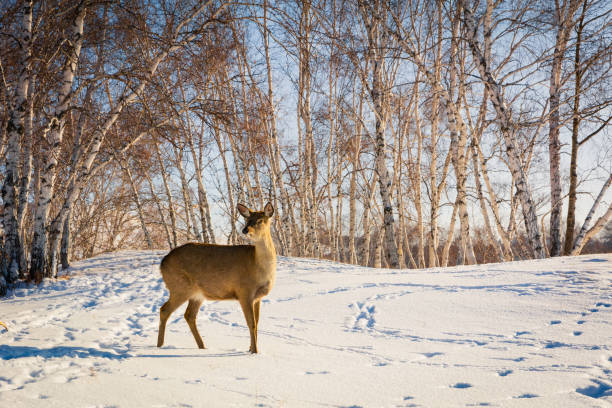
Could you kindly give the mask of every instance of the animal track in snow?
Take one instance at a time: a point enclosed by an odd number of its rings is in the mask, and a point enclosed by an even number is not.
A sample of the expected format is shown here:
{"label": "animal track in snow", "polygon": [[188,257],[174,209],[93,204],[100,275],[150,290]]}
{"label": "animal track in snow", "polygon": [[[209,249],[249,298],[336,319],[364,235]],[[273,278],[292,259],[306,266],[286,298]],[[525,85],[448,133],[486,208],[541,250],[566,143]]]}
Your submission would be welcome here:
{"label": "animal track in snow", "polygon": [[589,397],[597,399],[612,396],[612,385],[599,380],[590,380],[594,383],[592,385],[582,388],[577,388],[576,392]]}
{"label": "animal track in snow", "polygon": [[473,386],[471,384],[462,382],[460,382],[451,386],[451,388],[459,389],[463,389],[470,388]]}
{"label": "animal track in snow", "polygon": [[539,397],[539,395],[530,393],[526,393],[515,397],[513,398],[520,399],[526,399],[535,398]]}
{"label": "animal track in snow", "polygon": [[374,304],[363,302],[354,302],[349,307],[356,311],[355,316],[351,319],[353,320],[352,329],[357,330],[363,330],[367,328],[370,329],[374,327],[375,323],[375,319],[374,315],[376,312],[376,308]]}

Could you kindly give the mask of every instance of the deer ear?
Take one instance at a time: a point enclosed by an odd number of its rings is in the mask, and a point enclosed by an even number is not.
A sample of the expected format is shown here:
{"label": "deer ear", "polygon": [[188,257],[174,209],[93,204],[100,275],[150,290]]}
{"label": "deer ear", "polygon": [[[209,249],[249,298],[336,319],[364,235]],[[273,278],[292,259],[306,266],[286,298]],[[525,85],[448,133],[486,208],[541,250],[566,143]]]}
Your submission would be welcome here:
{"label": "deer ear", "polygon": [[237,209],[242,216],[246,218],[247,218],[250,216],[251,212],[248,207],[247,207],[242,204],[238,204],[237,207]]}
{"label": "deer ear", "polygon": [[264,208],[264,215],[268,217],[271,217],[274,213],[274,209],[271,203],[268,202]]}

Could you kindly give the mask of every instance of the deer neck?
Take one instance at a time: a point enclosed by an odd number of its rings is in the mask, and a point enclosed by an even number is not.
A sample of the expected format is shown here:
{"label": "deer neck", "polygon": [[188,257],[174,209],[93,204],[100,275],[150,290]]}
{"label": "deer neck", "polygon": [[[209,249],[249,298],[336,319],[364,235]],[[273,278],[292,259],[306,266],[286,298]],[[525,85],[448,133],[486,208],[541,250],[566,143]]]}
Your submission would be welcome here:
{"label": "deer neck", "polygon": [[255,260],[257,264],[266,269],[275,268],[276,264],[276,253],[274,244],[272,239],[269,233],[264,235],[263,239],[259,240],[254,243],[255,249]]}

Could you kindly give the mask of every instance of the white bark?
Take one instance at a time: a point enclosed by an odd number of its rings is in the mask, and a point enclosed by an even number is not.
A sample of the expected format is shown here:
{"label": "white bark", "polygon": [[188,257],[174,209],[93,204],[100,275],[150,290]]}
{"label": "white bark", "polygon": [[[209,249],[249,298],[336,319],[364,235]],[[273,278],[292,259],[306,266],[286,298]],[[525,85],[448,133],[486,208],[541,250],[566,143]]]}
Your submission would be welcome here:
{"label": "white bark", "polygon": [[46,277],[50,277],[54,271],[47,262],[48,250],[47,221],[54,188],[60,146],[63,138],[66,116],[72,104],[72,90],[76,69],[80,54],[82,43],[84,20],[87,8],[87,2],[82,2],[77,7],[75,19],[70,29],[68,41],[70,45],[62,73],[62,80],[57,100],[46,137],[41,174],[40,197],[35,211],[34,228],[34,234],[31,257],[30,278],[37,282]]}
{"label": "white bark", "polygon": [[601,217],[597,221],[593,227],[589,229],[589,225],[604,195],[612,183],[612,173],[606,182],[602,187],[585,220],[581,229],[575,239],[571,255],[579,255],[582,250],[588,241],[600,231],[605,226],[612,216],[612,203],[609,207],[606,213]]}
{"label": "white bark", "polygon": [[306,256],[319,256],[319,246],[317,232],[317,198],[315,193],[317,178],[316,151],[314,143],[311,104],[311,79],[312,75],[310,66],[311,58],[311,33],[312,27],[311,18],[310,1],[301,2],[301,14],[299,24],[298,40],[299,56],[298,114],[301,121],[302,136],[303,148],[303,155],[299,156],[302,163],[302,180],[304,199],[306,207],[303,212],[304,216],[303,224],[306,230],[305,239]]}
{"label": "white bark", "polygon": [[2,189],[4,240],[4,244],[0,266],[0,296],[6,295],[7,287],[17,280],[21,270],[26,265],[21,265],[23,251],[19,232],[18,211],[18,197],[20,142],[25,132],[25,121],[28,108],[28,89],[30,85],[32,16],[32,1],[24,1],[20,10],[22,14],[21,25],[16,36],[19,49],[18,62],[20,70],[12,99],[12,105],[9,109],[10,114],[7,126],[7,147],[5,174]]}
{"label": "white bark", "polygon": [[34,100],[32,96],[32,87],[30,87],[30,92],[28,112],[25,121],[24,129],[25,133],[22,148],[23,152],[22,157],[22,161],[21,175],[19,189],[19,202],[17,212],[17,226],[20,236],[21,245],[19,246],[20,258],[20,274],[23,279],[27,272],[27,260],[25,246],[27,232],[24,228],[25,218],[29,204],[28,198],[30,197],[33,162],[32,148],[33,138],[33,128]]}
{"label": "white bark", "polygon": [[[430,222],[428,252],[429,267],[435,267],[439,265],[438,253],[438,215],[441,189],[438,188],[437,176],[438,138],[439,107],[440,101],[440,97],[438,92],[433,92],[431,107],[432,111],[430,140],[431,152],[429,167],[430,175],[430,189],[431,193],[430,206]],[[437,13],[436,17],[437,33],[436,35],[437,43],[435,47],[434,71],[432,77],[433,83],[440,83],[441,74],[442,34],[443,27],[442,14],[442,0],[437,0]]]}
{"label": "white bark", "polygon": [[453,206],[453,210],[450,221],[450,225],[448,230],[448,234],[442,253],[440,267],[447,267],[448,263],[449,253],[450,247],[453,241],[455,226],[455,221],[459,206],[456,201]]}
{"label": "white bark", "polygon": [[399,268],[399,260],[397,246],[395,239],[395,225],[391,195],[391,189],[392,179],[389,174],[386,161],[386,145],[385,134],[388,117],[388,86],[385,86],[383,77],[384,65],[383,51],[388,45],[385,40],[384,30],[378,14],[382,8],[380,1],[376,1],[373,5],[360,0],[359,5],[368,40],[368,53],[367,57],[369,62],[372,76],[371,84],[363,83],[368,86],[375,118],[375,168],[378,175],[379,189],[383,207],[383,222],[385,233],[383,249],[385,253],[385,257],[391,268]]}
{"label": "white bark", "polygon": [[62,235],[61,246],[61,261],[62,269],[67,270],[70,266],[71,249],[72,244],[71,227],[71,212],[69,212],[65,218]]}
{"label": "white bark", "polygon": [[550,237],[550,256],[559,256],[561,248],[561,230],[560,232],[562,206],[561,193],[560,158],[561,145],[559,135],[561,124],[560,113],[561,79],[562,67],[566,49],[574,22],[574,15],[580,2],[576,0],[555,1],[555,8],[553,16],[556,33],[556,38],[551,70],[549,88],[549,158],[551,194]]}
{"label": "white bark", "polygon": [[414,199],[417,216],[418,254],[417,252],[418,266],[420,268],[425,268],[426,266],[425,262],[424,241],[425,241],[423,219],[421,185],[421,169],[423,145],[423,135],[421,129],[421,123],[418,103],[419,97],[419,77],[417,73],[417,77],[414,94],[415,101],[414,106],[414,117],[417,142],[417,155],[414,173],[415,173],[411,178],[413,181]]}
{"label": "white bark", "polygon": [[374,253],[373,268],[381,268],[382,266],[383,251],[384,237],[384,228],[381,227],[377,229],[376,235],[376,239],[374,249]]}
{"label": "white bark", "polygon": [[452,24],[452,34],[449,66],[450,72],[449,96],[446,103],[448,117],[447,117],[451,141],[450,149],[451,148],[453,167],[455,171],[456,179],[457,202],[459,206],[459,211],[460,229],[462,264],[475,264],[476,261],[471,241],[469,218],[467,208],[467,194],[466,190],[467,176],[467,163],[466,156],[467,134],[466,126],[456,103],[453,102],[452,90],[458,87],[459,89],[458,101],[461,101],[464,88],[462,77],[457,84],[457,64],[459,64],[457,57],[458,50],[459,18],[461,14],[459,10],[453,19]]}

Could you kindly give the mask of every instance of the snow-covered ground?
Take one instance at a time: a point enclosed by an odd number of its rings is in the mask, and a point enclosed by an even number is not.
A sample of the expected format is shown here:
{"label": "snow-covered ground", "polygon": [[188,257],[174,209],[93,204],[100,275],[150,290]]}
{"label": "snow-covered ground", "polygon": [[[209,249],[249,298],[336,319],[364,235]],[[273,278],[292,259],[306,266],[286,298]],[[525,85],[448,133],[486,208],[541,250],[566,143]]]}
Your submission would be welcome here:
{"label": "snow-covered ground", "polygon": [[70,279],[46,282],[40,287],[18,289],[8,298],[0,300],[0,318],[10,330],[0,329],[0,407],[223,407],[228,406],[287,407],[403,407],[502,406],[545,407],[600,407],[612,405],[612,254],[428,270],[379,270],[308,259],[280,258],[276,286],[262,305],[257,355],[248,354],[249,336],[238,302],[205,302],[198,317],[198,325],[208,349],[199,351],[183,317],[185,305],[169,318],[165,347],[156,349],[158,310],[168,296],[157,267],[163,252],[132,251],[104,255],[74,264]]}

